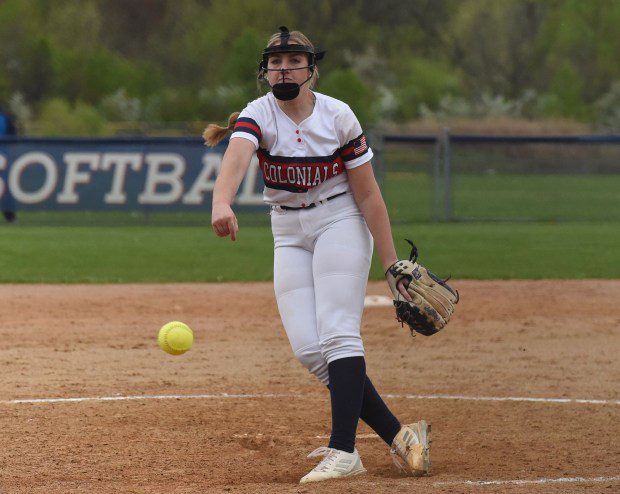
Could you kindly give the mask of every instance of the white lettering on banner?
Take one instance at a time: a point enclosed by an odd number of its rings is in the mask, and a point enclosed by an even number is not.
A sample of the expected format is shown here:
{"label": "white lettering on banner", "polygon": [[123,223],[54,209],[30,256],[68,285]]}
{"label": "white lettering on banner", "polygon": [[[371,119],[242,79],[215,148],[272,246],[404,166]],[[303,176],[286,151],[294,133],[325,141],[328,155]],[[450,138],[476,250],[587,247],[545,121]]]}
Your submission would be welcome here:
{"label": "white lettering on banner", "polygon": [[64,181],[64,187],[61,193],[57,194],[57,202],[61,204],[75,204],[79,202],[79,197],[75,190],[78,184],[86,184],[90,182],[91,176],[90,171],[80,171],[79,166],[85,163],[92,171],[96,171],[99,167],[100,153],[65,153],[63,159],[67,166]]}
{"label": "white lettering on banner", "polygon": [[250,163],[249,169],[245,177],[241,193],[237,195],[235,202],[240,205],[263,205],[264,203],[261,194],[255,193],[256,183],[258,177],[260,173],[259,161],[256,155],[254,155]]}
{"label": "white lettering on banner", "polygon": [[[14,199],[19,202],[26,204],[33,204],[44,201],[50,197],[56,186],[58,178],[58,173],[56,164],[52,157],[46,153],[40,152],[28,152],[19,157],[10,167],[9,180],[9,188]],[[21,187],[21,176],[25,169],[32,165],[42,165],[45,170],[45,179],[39,190],[31,192],[24,191]]]}
{"label": "white lettering on banner", "polygon": [[221,167],[223,155],[215,153],[208,153],[203,156],[203,166],[202,170],[195,180],[194,183],[188,193],[183,197],[182,202],[185,204],[202,204],[204,197],[204,192],[211,191],[214,189],[216,177],[219,173]]}
{"label": "white lettering on banner", "polygon": [[[180,202],[188,206],[204,204],[206,194],[213,191],[216,179],[221,169],[222,153],[205,153],[202,157],[202,169],[192,182],[184,183],[183,178],[188,166],[183,155],[171,153],[112,152],[108,153],[86,152],[68,152],[63,155],[64,164],[58,164],[51,155],[44,152],[33,151],[22,154],[11,164],[5,155],[0,154],[0,171],[6,171],[6,177],[0,177],[0,198],[10,190],[16,202],[26,204],[38,204],[54,198],[58,204],[80,204],[80,186],[101,179],[96,172],[104,173],[112,185],[103,198],[105,204],[122,205],[127,203],[127,180],[131,173],[141,171],[145,161],[147,168],[143,189],[137,199],[139,204],[166,205]],[[256,192],[261,173],[258,157],[254,156],[234,202],[240,205],[263,205],[262,191]],[[290,170],[280,171],[274,165],[271,171],[274,178],[286,174],[289,180],[311,181],[310,170],[297,170],[293,176]],[[42,183],[32,184],[31,176],[35,170],[38,177],[43,176]],[[63,172],[65,177],[58,193],[56,190]]]}
{"label": "white lettering on banner", "polygon": [[[4,170],[6,166],[7,161],[5,156],[4,155],[0,155],[0,171]],[[0,197],[1,199],[3,195],[5,190],[5,184],[2,178],[0,176]]]}
{"label": "white lettering on banner", "polygon": [[106,204],[125,204],[127,201],[127,196],[124,189],[128,166],[132,170],[138,172],[142,166],[142,153],[104,153],[100,168],[104,171],[108,171],[114,168],[111,190],[103,197]]}
{"label": "white lettering on banner", "polygon": [[[148,167],[144,191],[138,197],[138,203],[143,204],[162,205],[174,203],[180,198],[183,192],[183,186],[182,177],[185,171],[186,165],[184,158],[178,154],[166,153],[148,153],[145,157],[145,161]],[[157,185],[165,185],[170,187],[170,190],[166,192],[157,192]],[[172,171],[161,171],[163,165],[172,165]]]}

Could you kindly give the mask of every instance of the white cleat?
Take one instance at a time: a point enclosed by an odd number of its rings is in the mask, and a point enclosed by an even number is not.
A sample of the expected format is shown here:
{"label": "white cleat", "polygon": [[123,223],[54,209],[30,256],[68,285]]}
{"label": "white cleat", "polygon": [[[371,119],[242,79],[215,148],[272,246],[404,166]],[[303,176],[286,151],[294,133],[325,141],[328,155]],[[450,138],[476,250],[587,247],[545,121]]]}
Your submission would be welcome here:
{"label": "white cleat", "polygon": [[308,455],[308,458],[320,457],[324,457],[317,466],[300,480],[300,483],[314,482],[332,479],[343,478],[362,474],[367,471],[363,466],[358,452],[356,449],[351,453],[327,447],[320,447]]}
{"label": "white cleat", "polygon": [[430,473],[431,462],[430,459],[430,442],[429,435],[431,427],[423,420],[416,423],[402,426],[401,429],[394,439],[390,453],[395,464],[401,471],[413,476],[422,476]]}

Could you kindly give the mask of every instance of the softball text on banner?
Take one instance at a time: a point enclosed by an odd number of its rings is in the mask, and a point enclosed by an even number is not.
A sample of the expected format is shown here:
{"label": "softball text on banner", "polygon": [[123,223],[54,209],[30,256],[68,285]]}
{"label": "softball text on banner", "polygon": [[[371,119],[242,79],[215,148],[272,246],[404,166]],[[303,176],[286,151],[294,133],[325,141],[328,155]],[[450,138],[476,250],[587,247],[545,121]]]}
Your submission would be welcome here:
{"label": "softball text on banner", "polygon": [[[18,210],[103,210],[107,209],[128,210],[156,209],[177,210],[197,210],[210,208],[212,193],[226,147],[225,143],[213,148],[206,148],[199,139],[167,138],[119,139],[18,139],[0,141],[0,200],[4,203],[10,200]],[[257,160],[254,156],[250,169],[235,200],[237,205],[250,209],[261,207],[263,182]]]}

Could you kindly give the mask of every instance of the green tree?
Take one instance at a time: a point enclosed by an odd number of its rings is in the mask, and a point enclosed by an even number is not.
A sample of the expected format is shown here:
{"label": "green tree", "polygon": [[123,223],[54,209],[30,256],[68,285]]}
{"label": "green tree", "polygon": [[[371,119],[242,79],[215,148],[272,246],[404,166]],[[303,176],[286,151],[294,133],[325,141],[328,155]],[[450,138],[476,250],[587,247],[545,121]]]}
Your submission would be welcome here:
{"label": "green tree", "polygon": [[49,42],[41,33],[36,16],[31,15],[32,2],[28,1],[21,2],[14,0],[10,0],[0,3],[0,65],[3,69],[4,103],[10,94],[19,91],[32,101],[36,101],[41,98],[43,94],[49,91],[53,83],[53,72]]}
{"label": "green tree", "polygon": [[159,74],[149,66],[131,62],[111,52],[102,47],[87,51],[76,49],[58,49],[55,54],[54,59],[56,66],[58,93],[72,101],[82,100],[95,105],[104,97],[122,88],[127,89],[130,94],[144,95],[149,93],[149,87],[158,87]]}
{"label": "green tree", "polygon": [[458,95],[461,91],[461,83],[459,75],[447,64],[420,58],[405,61],[400,69],[399,82],[394,92],[398,102],[397,118],[403,120],[413,119],[420,115],[421,104],[432,109],[436,108],[444,95]]}
{"label": "green tree", "polygon": [[57,136],[77,136],[100,135],[104,129],[105,121],[97,111],[96,109],[84,103],[78,102],[75,106],[71,106],[68,101],[58,98],[54,98],[46,101],[42,104],[40,117],[41,131],[44,135]]}
{"label": "green tree", "polygon": [[[586,2],[571,0],[555,1],[539,42],[546,52],[543,68],[547,75],[547,86],[554,92],[563,90],[560,80],[566,76],[568,85],[573,87],[571,95],[557,93],[562,101],[575,106],[576,100],[582,101],[584,105],[589,105],[609,90],[614,81],[620,79],[620,66],[618,59],[620,52],[620,2],[604,0],[593,0]],[[577,109],[579,113],[583,113],[583,109]]]}
{"label": "green tree", "polygon": [[[559,116],[590,121],[609,121],[602,108],[620,77],[620,0],[592,0],[368,0],[307,0],[298,3],[285,0],[0,0],[0,103],[18,94],[24,95],[24,105],[35,111],[35,119],[54,97],[70,105],[65,118],[78,118],[77,106],[100,108],[112,117],[170,121],[200,119],[223,119],[231,110],[238,110],[257,95],[255,79],[260,52],[280,24],[305,32],[327,55],[320,65],[321,78],[318,90],[348,101],[362,120],[388,117],[403,120],[419,117],[420,108],[448,115],[475,115],[486,102],[500,102],[499,107],[513,108],[533,117]],[[458,112],[448,108],[458,103]]]}
{"label": "green tree", "polygon": [[330,72],[319,80],[318,90],[323,93],[343,101],[349,105],[356,115],[359,121],[363,124],[371,122],[373,118],[371,111],[371,90],[352,69],[337,69]]}
{"label": "green tree", "polygon": [[463,0],[447,30],[454,33],[453,45],[450,51],[452,64],[462,70],[467,93],[477,97],[485,93],[505,95],[511,98],[518,98],[523,91],[537,85],[538,74],[536,68],[540,65],[543,55],[537,48],[538,36],[549,8],[546,3],[533,0]]}

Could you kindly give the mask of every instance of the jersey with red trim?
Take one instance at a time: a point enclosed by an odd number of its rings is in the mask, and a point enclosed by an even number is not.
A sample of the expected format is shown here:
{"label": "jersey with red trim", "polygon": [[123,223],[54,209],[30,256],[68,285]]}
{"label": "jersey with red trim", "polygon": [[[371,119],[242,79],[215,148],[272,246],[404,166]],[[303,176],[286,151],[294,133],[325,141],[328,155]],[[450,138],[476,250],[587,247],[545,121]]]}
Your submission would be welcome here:
{"label": "jersey with red trim", "polygon": [[297,125],[280,109],[274,96],[270,93],[249,103],[239,116],[231,138],[244,138],[254,143],[265,185],[263,197],[268,204],[301,207],[350,190],[346,172],[369,161],[373,154],[356,116],[347,104],[334,98],[315,92],[316,100],[313,113]]}

